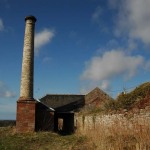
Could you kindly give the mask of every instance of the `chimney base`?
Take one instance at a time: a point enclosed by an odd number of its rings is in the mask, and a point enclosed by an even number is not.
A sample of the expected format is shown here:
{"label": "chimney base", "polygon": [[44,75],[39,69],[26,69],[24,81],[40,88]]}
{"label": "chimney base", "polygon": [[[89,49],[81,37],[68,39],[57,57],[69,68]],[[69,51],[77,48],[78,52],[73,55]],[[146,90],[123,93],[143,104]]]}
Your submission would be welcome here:
{"label": "chimney base", "polygon": [[36,110],[36,106],[37,102],[33,99],[26,99],[26,100],[23,98],[24,99],[20,98],[19,99],[17,102],[17,114],[16,118],[17,116],[16,121],[16,132],[20,133],[29,132],[34,132],[35,130],[35,120]]}

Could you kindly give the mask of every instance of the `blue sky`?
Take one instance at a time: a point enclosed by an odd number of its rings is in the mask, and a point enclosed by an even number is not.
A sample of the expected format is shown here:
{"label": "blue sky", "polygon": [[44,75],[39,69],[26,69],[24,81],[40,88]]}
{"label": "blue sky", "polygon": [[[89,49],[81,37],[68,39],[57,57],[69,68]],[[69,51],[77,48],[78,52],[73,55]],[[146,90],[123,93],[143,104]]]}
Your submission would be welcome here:
{"label": "blue sky", "polygon": [[129,91],[144,82],[149,81],[150,67],[150,4],[150,0],[65,0],[28,0],[24,1],[14,0],[0,0],[0,119],[15,119],[16,115],[16,102],[19,97],[20,88],[21,70],[24,33],[25,23],[24,18],[28,15],[34,15],[37,19],[35,30],[35,59],[34,82],[34,98],[39,98],[47,94],[57,93],[72,94],[85,94],[97,86],[109,94],[114,97],[125,89]]}

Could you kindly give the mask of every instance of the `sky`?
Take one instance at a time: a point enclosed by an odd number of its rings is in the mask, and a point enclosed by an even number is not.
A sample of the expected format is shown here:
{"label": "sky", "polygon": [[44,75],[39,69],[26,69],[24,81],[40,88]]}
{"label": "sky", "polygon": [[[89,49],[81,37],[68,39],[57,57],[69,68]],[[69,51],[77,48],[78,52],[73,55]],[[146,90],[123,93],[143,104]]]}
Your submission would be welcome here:
{"label": "sky", "polygon": [[22,63],[23,45],[25,25],[25,17],[29,15],[34,15],[37,19],[35,26],[35,40],[34,75],[34,98],[39,99],[47,94],[85,94],[87,93],[96,87],[98,87],[114,98],[121,92],[125,90],[128,92],[139,85],[145,82],[149,82],[150,66],[150,0],[66,0],[28,0],[24,1],[14,0],[0,0],[0,119],[16,119],[16,101],[19,99],[20,93],[21,67]]}

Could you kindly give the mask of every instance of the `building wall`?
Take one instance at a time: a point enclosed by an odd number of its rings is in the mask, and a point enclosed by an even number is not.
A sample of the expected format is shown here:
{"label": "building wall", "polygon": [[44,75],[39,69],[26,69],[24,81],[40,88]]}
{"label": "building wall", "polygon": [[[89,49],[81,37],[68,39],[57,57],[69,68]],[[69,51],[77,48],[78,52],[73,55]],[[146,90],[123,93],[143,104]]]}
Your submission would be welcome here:
{"label": "building wall", "polygon": [[146,125],[150,126],[150,110],[146,111],[143,109],[142,108],[138,114],[133,113],[133,114],[128,113],[122,114],[112,114],[104,115],[96,114],[98,115],[93,114],[87,115],[79,115],[77,114],[76,113],[74,123],[75,121],[75,127],[77,130],[78,131],[84,134],[85,133],[90,130],[96,130],[100,128],[100,127],[104,127],[108,129],[112,127],[112,126],[116,126],[129,127],[134,128],[133,124],[137,124],[137,125],[142,127],[142,126]]}
{"label": "building wall", "polygon": [[47,131],[51,130],[51,132],[54,128],[54,112],[49,111],[48,107],[47,107],[41,103],[37,103],[36,110],[36,121],[35,130],[38,131]]}

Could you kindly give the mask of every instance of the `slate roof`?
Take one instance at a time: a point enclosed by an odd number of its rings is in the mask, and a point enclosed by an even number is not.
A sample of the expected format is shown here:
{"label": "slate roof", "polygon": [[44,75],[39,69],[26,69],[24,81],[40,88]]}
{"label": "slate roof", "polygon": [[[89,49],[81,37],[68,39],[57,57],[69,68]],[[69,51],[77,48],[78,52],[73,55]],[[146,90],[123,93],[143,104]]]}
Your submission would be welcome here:
{"label": "slate roof", "polygon": [[65,112],[68,111],[72,111],[84,106],[85,102],[84,95],[77,95],[61,94],[48,94],[39,100],[41,101],[41,102],[47,106],[52,108],[56,110],[57,111]]}
{"label": "slate roof", "polygon": [[97,87],[96,88],[87,94],[85,95],[66,94],[48,94],[39,100],[42,102],[42,103],[50,108],[52,108],[56,111],[62,112],[75,111],[85,106],[89,106],[100,107],[105,103],[112,99],[109,95]]}

